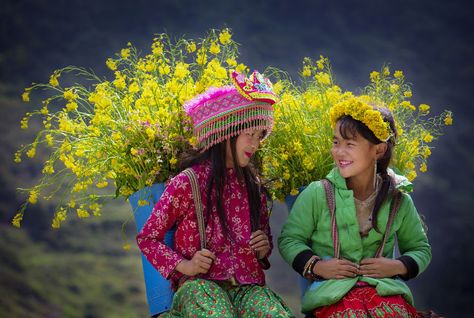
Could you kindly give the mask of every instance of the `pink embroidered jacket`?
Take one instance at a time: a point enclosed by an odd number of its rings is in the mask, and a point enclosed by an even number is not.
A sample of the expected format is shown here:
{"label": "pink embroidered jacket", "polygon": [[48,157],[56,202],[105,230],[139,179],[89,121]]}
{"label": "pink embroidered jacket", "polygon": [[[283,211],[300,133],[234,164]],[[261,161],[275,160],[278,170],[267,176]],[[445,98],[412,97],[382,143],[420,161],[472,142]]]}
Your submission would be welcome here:
{"label": "pink embroidered jacket", "polygon": [[[171,180],[160,199],[156,204],[151,215],[137,236],[137,243],[141,251],[153,266],[167,279],[172,281],[173,288],[177,288],[178,281],[183,275],[174,269],[182,259],[191,259],[195,252],[200,249],[200,241],[194,202],[189,179],[185,174],[181,173]],[[232,240],[225,235],[215,208],[211,210],[210,221],[205,218],[206,224],[206,245],[216,256],[216,260],[211,267],[208,273],[200,276],[205,279],[216,280],[225,280],[234,277],[240,284],[265,284],[265,278],[262,267],[249,245],[251,230],[249,203],[245,183],[238,181],[236,171],[232,169],[227,169],[226,182],[223,193],[223,206],[227,219],[226,219]],[[207,186],[211,170],[210,163],[205,162],[192,167],[196,173],[200,186],[204,215],[207,210]],[[260,229],[268,235],[272,249],[273,247],[269,224],[269,215],[265,197],[262,193],[261,197],[263,209],[260,220]],[[176,224],[173,249],[164,244],[164,234]]]}

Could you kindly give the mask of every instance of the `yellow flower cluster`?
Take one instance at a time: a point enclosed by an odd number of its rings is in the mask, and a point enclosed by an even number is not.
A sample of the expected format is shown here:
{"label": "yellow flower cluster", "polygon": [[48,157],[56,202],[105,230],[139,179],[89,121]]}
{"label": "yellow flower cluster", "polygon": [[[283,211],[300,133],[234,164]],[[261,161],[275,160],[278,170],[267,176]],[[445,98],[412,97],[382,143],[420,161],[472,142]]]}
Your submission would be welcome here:
{"label": "yellow flower cluster", "polygon": [[[105,80],[83,68],[71,66],[55,71],[47,84],[36,84],[25,89],[21,99],[28,102],[34,90],[45,90],[50,93],[43,102],[43,108],[27,114],[21,122],[22,128],[26,129],[32,116],[41,117],[44,126],[32,143],[19,149],[15,155],[15,162],[21,162],[22,156],[35,157],[37,146],[43,146],[51,152],[45,159],[42,178],[33,188],[25,190],[30,194],[14,218],[13,224],[19,227],[27,205],[36,203],[41,199],[50,199],[56,195],[57,206],[52,222],[52,228],[58,228],[71,212],[82,218],[100,215],[101,207],[106,199],[121,196],[126,198],[136,191],[157,182],[165,182],[178,172],[177,158],[194,143],[190,122],[182,108],[184,102],[212,86],[222,86],[230,83],[230,71],[236,68],[247,69],[244,64],[238,62],[238,44],[232,40],[231,30],[209,30],[204,38],[191,40],[183,38],[172,41],[167,34],[159,34],[153,39],[150,55],[140,56],[137,49],[130,43],[115,56],[106,60],[105,64],[112,72],[112,78]],[[80,83],[69,87],[63,87],[62,83]]]}
{"label": "yellow flower cluster", "polygon": [[[415,179],[419,172],[428,172],[427,158],[431,155],[432,143],[442,135],[442,131],[444,127],[452,124],[452,112],[447,110],[438,115],[429,118],[430,106],[422,103],[417,107],[411,103],[410,99],[412,98],[413,94],[411,87],[405,80],[405,76],[402,71],[396,70],[392,75],[389,66],[384,66],[380,72],[373,71],[378,75],[371,79],[371,83],[365,88],[364,93],[368,95],[374,104],[380,104],[387,105],[393,114],[397,127],[398,135],[391,165],[397,172],[404,175],[411,181]],[[396,85],[396,90],[389,90]]]}
{"label": "yellow flower cluster", "polygon": [[345,115],[351,116],[352,118],[361,122],[367,126],[380,141],[387,141],[392,134],[390,128],[389,123],[385,122],[380,112],[375,109],[371,106],[364,102],[362,98],[355,97],[339,102],[330,109],[329,117],[330,115],[331,126],[334,128],[338,119]]}
{"label": "yellow flower cluster", "polygon": [[276,70],[268,75],[276,79],[273,86],[274,90],[280,97],[280,102],[275,105],[275,123],[272,134],[263,144],[260,152],[263,178],[270,181],[269,188],[273,198],[283,200],[288,194],[297,195],[300,187],[304,186],[326,174],[332,168],[332,161],[330,157],[330,148],[332,144],[332,131],[327,111],[335,104],[342,100],[352,97],[350,92],[343,92],[340,87],[334,84],[334,80],[328,59],[322,56],[314,63],[308,58],[304,59],[301,75],[301,85],[297,85],[282,71]]}
{"label": "yellow flower cluster", "polygon": [[280,96],[280,101],[275,107],[275,124],[273,132],[264,143],[260,153],[263,177],[269,182],[272,197],[282,201],[289,195],[297,195],[300,189],[313,181],[324,178],[334,166],[330,153],[335,120],[344,114],[350,115],[366,124],[380,140],[387,140],[392,133],[378,111],[369,105],[386,105],[392,112],[397,126],[398,136],[391,166],[396,172],[404,175],[410,180],[414,180],[419,172],[428,171],[427,159],[431,154],[431,143],[440,136],[445,125],[452,125],[452,113],[448,110],[437,116],[429,118],[430,106],[422,103],[417,109],[409,100],[412,96],[411,87],[405,81],[405,76],[399,69],[392,74],[388,66],[384,66],[381,71],[370,72],[370,82],[363,90],[363,96],[355,97],[352,92],[343,90],[334,83],[334,78],[329,61],[326,57],[321,56],[315,63],[309,58],[304,58],[300,84],[295,84],[284,71],[274,70],[273,75],[276,79],[274,89]]}

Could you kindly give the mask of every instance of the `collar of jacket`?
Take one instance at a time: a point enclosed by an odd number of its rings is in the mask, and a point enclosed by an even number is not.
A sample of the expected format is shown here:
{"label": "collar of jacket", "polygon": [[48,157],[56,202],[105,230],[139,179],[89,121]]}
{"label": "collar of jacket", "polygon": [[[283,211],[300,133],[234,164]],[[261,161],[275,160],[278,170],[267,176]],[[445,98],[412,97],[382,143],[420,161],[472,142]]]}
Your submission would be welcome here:
{"label": "collar of jacket", "polygon": [[[409,193],[413,191],[413,184],[405,177],[401,175],[396,174],[392,169],[388,168],[388,173],[395,181],[396,188],[403,192]],[[340,175],[339,168],[335,167],[328,173],[326,177],[336,188],[344,190],[348,190],[345,178]]]}

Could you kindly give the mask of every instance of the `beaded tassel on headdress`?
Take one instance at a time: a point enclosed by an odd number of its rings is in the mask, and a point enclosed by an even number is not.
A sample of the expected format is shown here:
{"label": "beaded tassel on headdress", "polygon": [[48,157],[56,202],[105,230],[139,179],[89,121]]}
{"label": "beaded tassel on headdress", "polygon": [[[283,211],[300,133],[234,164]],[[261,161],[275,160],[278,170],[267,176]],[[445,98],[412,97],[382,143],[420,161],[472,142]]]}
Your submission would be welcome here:
{"label": "beaded tassel on headdress", "polygon": [[199,148],[203,151],[218,143],[251,129],[260,129],[265,130],[267,135],[271,132],[273,124],[273,109],[272,105],[277,101],[276,95],[273,93],[271,83],[256,71],[248,78],[234,71],[232,75],[235,86],[226,86],[218,88],[211,88],[202,94],[185,103],[184,108],[187,115],[191,117],[194,127],[194,133],[197,139]]}

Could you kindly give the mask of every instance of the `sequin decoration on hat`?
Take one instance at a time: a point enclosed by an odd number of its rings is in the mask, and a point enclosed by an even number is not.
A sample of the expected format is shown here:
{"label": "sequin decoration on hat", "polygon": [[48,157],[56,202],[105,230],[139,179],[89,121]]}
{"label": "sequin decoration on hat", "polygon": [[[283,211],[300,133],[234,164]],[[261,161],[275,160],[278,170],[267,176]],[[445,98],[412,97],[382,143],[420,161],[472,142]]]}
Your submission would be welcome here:
{"label": "sequin decoration on hat", "polygon": [[184,108],[187,115],[191,117],[194,128],[194,134],[198,142],[198,148],[204,151],[208,149],[212,146],[248,130],[257,129],[265,130],[266,133],[264,138],[268,136],[272,129],[274,119],[272,105],[278,100],[274,92],[273,94],[271,82],[255,70],[252,75],[248,78],[241,74],[236,72],[232,72],[232,78],[235,86],[226,86],[217,88],[212,87],[202,94],[185,103]]}

